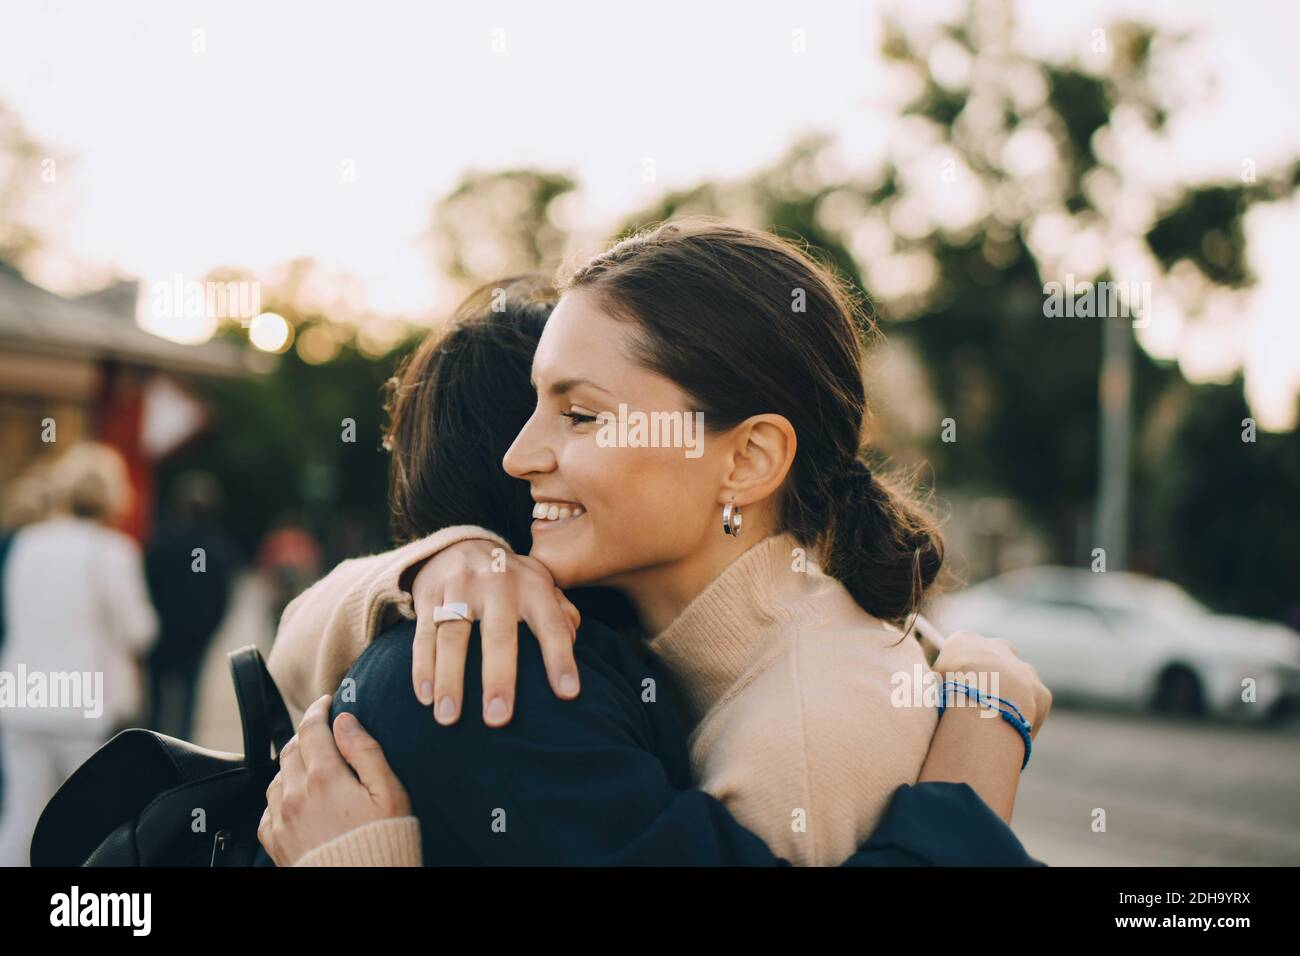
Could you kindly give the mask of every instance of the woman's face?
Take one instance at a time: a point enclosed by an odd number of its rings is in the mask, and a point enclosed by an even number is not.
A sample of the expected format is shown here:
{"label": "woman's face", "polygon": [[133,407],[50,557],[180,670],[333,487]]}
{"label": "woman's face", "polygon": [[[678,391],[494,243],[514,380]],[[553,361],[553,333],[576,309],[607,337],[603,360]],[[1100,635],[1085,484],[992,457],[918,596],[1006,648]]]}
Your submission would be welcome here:
{"label": "woman's face", "polygon": [[535,503],[531,555],[549,567],[559,586],[634,584],[639,574],[668,567],[699,550],[708,536],[719,534],[719,498],[726,453],[719,442],[709,442],[687,396],[669,379],[640,367],[629,358],[637,330],[635,324],[610,318],[590,291],[576,290],[564,294],[545,326],[533,362],[533,383],[537,391],[537,407],[503,458],[504,467],[511,475],[529,481]]}

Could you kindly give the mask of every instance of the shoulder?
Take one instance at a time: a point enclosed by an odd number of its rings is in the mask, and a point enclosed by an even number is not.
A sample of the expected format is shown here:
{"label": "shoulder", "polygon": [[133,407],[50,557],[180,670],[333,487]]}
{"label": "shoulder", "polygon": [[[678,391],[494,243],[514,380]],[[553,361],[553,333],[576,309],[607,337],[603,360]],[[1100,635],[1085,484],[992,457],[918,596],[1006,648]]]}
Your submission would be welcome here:
{"label": "shoulder", "polygon": [[915,780],[938,720],[933,708],[913,705],[913,697],[894,693],[900,681],[915,680],[927,670],[921,649],[914,639],[879,627],[806,627],[797,634],[788,652],[791,692],[797,695],[802,716],[802,730],[813,780],[822,771],[835,774],[842,760],[861,769],[874,764],[889,773],[899,771]]}
{"label": "shoulder", "polygon": [[111,570],[118,567],[129,567],[142,561],[142,551],[134,538],[119,530],[86,520],[60,520],[34,526],[21,532],[18,541],[22,542],[24,534],[31,544],[41,551],[57,550],[62,553],[67,549],[90,556],[91,560],[106,566]]}
{"label": "shoulder", "polygon": [[25,541],[40,548],[80,548],[91,554],[97,554],[109,559],[129,559],[138,557],[142,552],[134,537],[101,524],[84,520],[59,520],[35,525],[18,532],[17,543]]}
{"label": "shoulder", "polygon": [[[912,678],[917,667],[927,670],[922,650],[914,639],[877,626],[811,624],[796,629],[734,692],[727,706],[756,707],[773,714],[773,720],[792,730],[796,724],[790,717],[838,718],[893,709],[889,695],[901,677]],[[865,721],[849,721],[849,727],[865,726]]]}
{"label": "shoulder", "polygon": [[106,526],[88,522],[82,523],[75,524],[75,535],[88,541],[95,549],[104,554],[117,559],[134,559],[140,555],[141,551],[135,539],[120,531]]}
{"label": "shoulder", "polygon": [[933,708],[897,706],[891,693],[896,675],[923,658],[914,640],[878,628],[809,626],[797,632],[743,688],[701,728],[700,746],[714,750],[713,782],[740,796],[761,780],[764,799],[773,804],[763,815],[786,821],[801,808],[806,814],[808,844],[800,839],[782,848],[796,862],[836,863],[848,856],[870,830],[892,792],[900,785],[916,781],[934,732],[936,717]]}
{"label": "shoulder", "polygon": [[[638,739],[647,734],[650,722],[641,699],[642,680],[650,673],[624,639],[597,622],[587,621],[581,626],[575,652],[582,692],[572,702],[559,699],[551,688],[538,641],[526,627],[520,626],[513,717],[505,729],[488,731],[493,741],[507,739],[517,733],[538,737],[563,735],[570,740],[597,738],[614,723]],[[360,655],[344,678],[341,696],[354,695],[357,713],[364,726],[368,720],[387,726],[414,722],[425,737],[445,730],[415,698],[411,676],[415,622],[402,620],[385,629]],[[453,727],[463,730],[481,725],[482,673],[481,641],[476,623],[467,649],[460,720]]]}
{"label": "shoulder", "polygon": [[741,682],[701,726],[700,735],[705,744],[725,735],[750,755],[777,763],[799,760],[814,769],[820,754],[852,754],[855,759],[871,759],[897,747],[909,754],[926,751],[936,720],[932,709],[898,706],[893,691],[902,674],[910,679],[916,666],[924,667],[924,658],[916,641],[876,626],[822,626],[811,624],[792,633],[755,671]]}
{"label": "shoulder", "polygon": [[814,624],[799,629],[791,641],[786,652],[798,686],[806,693],[819,698],[823,706],[830,706],[850,697],[865,703],[878,703],[884,694],[884,703],[888,704],[888,695],[900,675],[911,675],[915,668],[928,669],[921,648],[915,638],[872,624],[821,626]]}
{"label": "shoulder", "polygon": [[[364,681],[367,689],[365,707],[358,710],[359,716],[380,704],[394,705],[402,700],[401,691],[409,692],[412,702],[416,703],[410,677],[413,653],[413,644],[416,625],[414,621],[401,620],[384,630],[364,650],[349,669],[337,694],[345,697]],[[361,705],[362,699],[358,695],[357,702]]]}

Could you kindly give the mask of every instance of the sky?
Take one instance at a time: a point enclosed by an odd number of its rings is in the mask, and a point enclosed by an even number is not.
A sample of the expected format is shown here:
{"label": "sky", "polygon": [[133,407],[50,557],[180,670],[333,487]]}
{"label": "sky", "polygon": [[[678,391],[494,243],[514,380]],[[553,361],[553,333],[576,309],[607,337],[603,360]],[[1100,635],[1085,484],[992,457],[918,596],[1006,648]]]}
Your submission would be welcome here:
{"label": "sky", "polygon": [[[597,236],[665,190],[711,178],[738,178],[773,161],[799,135],[817,130],[838,136],[841,162],[868,169],[886,146],[890,125],[881,98],[886,73],[877,52],[882,5],[863,2],[437,3],[76,2],[7,2],[0,12],[0,97],[18,110],[32,134],[69,160],[58,167],[51,248],[32,276],[61,291],[75,291],[92,276],[114,272],[156,282],[233,265],[260,272],[305,255],[360,278],[370,308],[420,316],[447,298],[421,240],[432,205],[467,170],[532,166],[570,171],[583,185],[577,216]],[[1246,157],[1262,170],[1300,153],[1300,58],[1295,55],[1300,5],[1249,0],[1233,3],[1081,0],[1015,4],[1022,41],[1047,57],[1085,56],[1092,31],[1123,15],[1196,32],[1184,69],[1169,80],[1187,88],[1193,105],[1174,122],[1166,142],[1140,152],[1129,171],[1154,185],[1237,176]],[[1252,406],[1265,427],[1290,427],[1300,380],[1300,324],[1286,292],[1300,246],[1300,203],[1253,211],[1247,225],[1252,264],[1261,281],[1249,297],[1192,326],[1174,316],[1141,333],[1144,346],[1199,380],[1222,379],[1244,363]],[[939,16],[954,2],[907,3],[908,15]],[[805,31],[807,53],[792,53],[794,30]],[[645,160],[654,161],[655,182],[644,181]]]}

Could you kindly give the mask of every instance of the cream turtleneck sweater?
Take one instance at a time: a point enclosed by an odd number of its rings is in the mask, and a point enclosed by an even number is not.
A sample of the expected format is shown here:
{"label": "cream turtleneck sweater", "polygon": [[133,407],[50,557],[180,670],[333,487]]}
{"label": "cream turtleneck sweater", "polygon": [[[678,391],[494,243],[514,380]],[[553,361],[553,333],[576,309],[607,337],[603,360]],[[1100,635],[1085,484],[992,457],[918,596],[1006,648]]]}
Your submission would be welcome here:
{"label": "cream turtleneck sweater", "polygon": [[782,533],[759,542],[725,569],[649,646],[677,678],[694,724],[688,740],[695,784],[723,802],[739,821],[763,838],[774,852],[799,865],[839,865],[871,834],[892,792],[901,784],[916,782],[938,720],[934,709],[891,705],[892,675],[928,668],[919,644],[864,612],[839,582],[822,571],[793,537]]}
{"label": "cream turtleneck sweater", "polygon": [[[891,705],[892,676],[928,667],[919,644],[864,612],[838,581],[825,574],[791,535],[781,534],[756,542],[701,592],[648,646],[676,676],[692,723],[689,746],[695,783],[722,801],[739,821],[762,838],[774,852],[798,865],[839,865],[870,835],[895,788],[916,781],[938,720],[934,708]],[[375,633],[384,608],[372,606],[377,595],[392,595],[404,565],[391,554],[352,561],[347,580],[321,581],[287,610],[270,662],[278,681],[291,676],[296,683],[281,688],[298,707],[333,688]],[[301,862],[343,864],[352,858],[375,860],[371,826],[346,834]],[[301,658],[316,645],[312,660],[288,661],[281,647]],[[437,543],[471,536],[458,529]],[[312,686],[299,686],[306,674],[316,678]],[[415,548],[423,557],[438,548]]]}

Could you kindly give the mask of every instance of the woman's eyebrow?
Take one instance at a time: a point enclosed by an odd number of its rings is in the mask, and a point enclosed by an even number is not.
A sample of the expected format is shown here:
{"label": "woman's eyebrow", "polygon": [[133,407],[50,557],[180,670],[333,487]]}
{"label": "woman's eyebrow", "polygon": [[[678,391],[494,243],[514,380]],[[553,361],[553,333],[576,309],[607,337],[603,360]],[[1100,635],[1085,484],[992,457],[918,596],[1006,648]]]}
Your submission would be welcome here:
{"label": "woman's eyebrow", "polygon": [[[580,378],[567,378],[555,382],[549,386],[548,391],[551,395],[558,396],[565,394],[577,387],[586,386],[602,392],[609,396],[614,397],[611,391],[589,380]],[[537,387],[535,380],[529,380],[536,391]]]}

